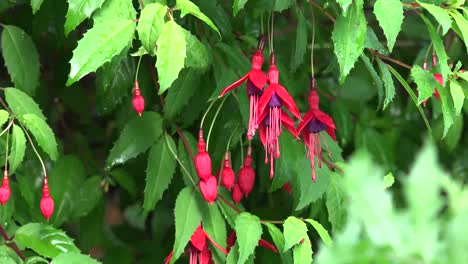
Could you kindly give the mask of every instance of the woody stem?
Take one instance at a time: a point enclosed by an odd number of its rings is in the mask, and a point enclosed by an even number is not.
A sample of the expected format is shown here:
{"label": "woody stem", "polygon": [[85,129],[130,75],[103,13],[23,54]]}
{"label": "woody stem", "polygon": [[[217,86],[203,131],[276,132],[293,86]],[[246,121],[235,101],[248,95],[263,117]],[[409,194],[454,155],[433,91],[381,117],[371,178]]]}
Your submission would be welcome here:
{"label": "woody stem", "polygon": [[15,242],[11,241],[13,239],[9,237],[2,225],[0,225],[0,233],[3,238],[5,242],[6,246],[10,247],[23,261],[27,259],[18,247]]}

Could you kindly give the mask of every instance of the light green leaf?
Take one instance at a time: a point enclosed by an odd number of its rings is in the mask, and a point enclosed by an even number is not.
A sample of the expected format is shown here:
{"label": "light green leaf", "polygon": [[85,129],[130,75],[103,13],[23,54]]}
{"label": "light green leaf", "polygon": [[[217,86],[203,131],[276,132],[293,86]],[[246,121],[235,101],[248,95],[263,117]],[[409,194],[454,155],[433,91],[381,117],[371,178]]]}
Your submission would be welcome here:
{"label": "light green leaf", "polygon": [[309,238],[305,238],[303,242],[298,245],[296,245],[293,249],[294,264],[308,264],[312,263],[312,246],[310,241]]}
{"label": "light green leaf", "polygon": [[319,235],[326,246],[331,246],[333,242],[327,230],[318,222],[312,219],[307,219],[303,221],[305,221],[312,225]]}
{"label": "light green leaf", "polygon": [[366,21],[362,10],[355,7],[350,10],[346,16],[340,16],[336,21],[334,28],[332,37],[334,45],[334,51],[340,66],[340,82],[343,83],[346,77],[363,51],[366,34],[366,28],[367,30]]}
{"label": "light green leaf", "polygon": [[388,106],[392,101],[395,96],[395,89],[394,82],[392,76],[385,63],[384,63],[378,58],[377,57],[378,67],[379,65],[380,74],[384,84],[385,90],[384,110],[388,107]]}
{"label": "light green leaf", "polygon": [[154,112],[144,112],[142,116],[136,116],[129,122],[126,125],[122,131],[119,138],[115,143],[111,150],[106,162],[106,169],[109,169],[116,165],[121,164],[137,156],[141,153],[146,151],[162,134],[162,119],[160,115]]}
{"label": "light green leaf", "polygon": [[402,25],[404,16],[403,15],[403,6],[400,0],[376,0],[374,7],[374,13],[378,21],[386,36],[387,40],[387,45],[391,53],[397,37]]}
{"label": "light green leaf", "polygon": [[240,10],[244,8],[244,7],[247,2],[247,0],[234,0],[233,7],[233,12],[234,16],[236,16]]}
{"label": "light green leaf", "polygon": [[136,17],[136,12],[134,8],[132,0],[105,0],[101,8],[94,13],[93,16],[94,23],[97,24],[106,21],[119,18],[122,19],[135,21]]}
{"label": "light green leaf", "polygon": [[295,70],[303,63],[306,51],[308,41],[307,28],[307,23],[305,18],[302,12],[299,8],[297,14],[298,24],[296,28],[296,39],[293,59],[292,59],[291,63],[291,67],[294,71]]}
{"label": "light green leaf", "polygon": [[287,251],[295,245],[299,244],[304,238],[304,240],[308,239],[308,235],[307,234],[308,230],[306,224],[301,220],[293,216],[289,216],[285,221],[283,225],[283,229],[284,229],[283,233],[285,238],[285,244],[283,250],[283,252]]}
{"label": "light green leaf", "polygon": [[41,118],[34,114],[27,114],[23,116],[22,121],[27,129],[31,132],[39,145],[49,156],[54,162],[58,157],[58,153],[57,144],[54,133],[47,123]]}
{"label": "light green leaf", "polygon": [[109,61],[115,56],[121,53],[122,50],[129,45],[133,38],[133,34],[135,29],[135,22],[131,20],[113,19],[97,24],[86,33],[80,41],[78,41],[78,46],[74,49],[72,58],[70,62],[71,67],[69,77],[66,85],[69,86],[89,73],[94,72],[105,63]]}
{"label": "light green leaf", "polygon": [[346,16],[347,11],[349,6],[352,4],[352,0],[337,0],[338,4],[340,5],[343,10],[343,14]]}
{"label": "light green leaf", "polygon": [[422,1],[417,1],[418,3],[432,15],[442,27],[442,35],[445,35],[451,27],[452,23],[452,20],[447,9],[442,8],[438,6],[428,3],[420,2]]}
{"label": "light green leaf", "polygon": [[455,114],[458,115],[460,114],[464,103],[465,97],[465,95],[461,86],[459,82],[455,80],[452,80],[450,83],[450,90],[451,94],[454,104],[455,110]]}
{"label": "light green leaf", "polygon": [[41,110],[35,101],[28,95],[22,91],[18,89],[14,88],[5,88],[5,94],[6,100],[12,112],[16,116],[20,118],[26,114],[34,114],[39,117],[45,120],[46,119]]}
{"label": "light green leaf", "polygon": [[169,147],[175,152],[177,149],[173,139],[167,134],[162,136],[157,143],[151,148],[148,158],[148,161],[146,173],[146,182],[144,194],[144,202],[143,207],[146,212],[148,212],[154,209],[158,201],[161,199],[164,192],[168,187],[172,179],[176,166],[176,162],[172,153],[170,152]]}
{"label": "light green leaf", "polygon": [[40,256],[31,256],[33,257],[28,257],[24,262],[24,264],[35,264],[42,263],[49,264],[49,261],[47,259]]}
{"label": "light green leaf", "polygon": [[181,77],[176,80],[169,91],[165,99],[166,103],[164,106],[164,115],[166,119],[172,120],[183,112],[182,110],[190,100],[195,93],[198,86],[201,80],[201,76],[196,71],[192,70],[186,70],[188,71],[182,72]]}
{"label": "light green leaf", "polygon": [[4,109],[0,109],[0,127],[1,127],[5,124],[9,117],[9,113],[5,110]]}
{"label": "light green leaf", "polygon": [[18,229],[15,234],[14,241],[20,245],[29,248],[39,254],[46,257],[53,258],[64,252],[72,252],[79,253],[79,249],[74,245],[73,240],[62,231],[48,225],[36,223],[31,223],[23,226]]}
{"label": "light green leaf", "polygon": [[281,248],[282,249],[284,248],[285,240],[284,236],[279,228],[277,228],[274,224],[268,223],[263,224],[266,226],[272,238],[275,245],[278,250],[281,257],[282,263],[287,264],[289,264],[293,262],[290,252],[282,252]]}
{"label": "light green leaf", "polygon": [[82,22],[87,18],[91,17],[92,13],[97,9],[101,7],[105,0],[68,0],[68,10],[66,16],[66,20],[64,25],[65,31],[66,36],[73,30]]}
{"label": "light green leaf", "polygon": [[164,19],[166,15],[168,7],[157,3],[152,3],[145,6],[141,13],[138,24],[137,29],[140,41],[145,48],[151,55],[155,54],[156,43],[161,33],[165,21]]}
{"label": "light green leaf", "polygon": [[468,51],[468,20],[462,15],[457,11],[450,11],[450,14],[455,21],[460,30],[462,35],[460,37],[464,40],[465,46],[467,49]]}
{"label": "light green leaf", "polygon": [[418,104],[420,104],[427,99],[433,95],[435,88],[439,86],[439,85],[433,74],[428,71],[424,70],[419,66],[418,65],[414,65],[411,71],[411,75],[414,79],[417,85],[418,93]]}
{"label": "light green leaf", "polygon": [[206,69],[209,65],[211,61],[208,52],[203,44],[199,41],[197,37],[193,35],[187,30],[183,29],[185,37],[186,43],[186,53],[187,57],[185,58],[184,65],[187,67],[198,69]]}
{"label": "light green leaf", "polygon": [[221,35],[218,29],[214,23],[204,14],[200,11],[199,7],[189,0],[177,0],[176,2],[178,7],[181,9],[181,17],[183,17],[187,14],[191,14],[193,15],[204,22],[214,30],[221,36]]}
{"label": "light green leaf", "polygon": [[39,82],[39,57],[34,43],[30,36],[19,27],[6,25],[3,26],[2,39],[2,54],[9,74],[15,86],[30,95],[34,94]]}
{"label": "light green leaf", "polygon": [[235,228],[237,236],[237,242],[239,245],[239,259],[237,264],[242,264],[246,262],[257,246],[262,234],[262,229],[260,219],[256,216],[245,212],[238,215],[235,221]]}
{"label": "light green leaf", "polygon": [[180,256],[184,251],[184,249],[193,234],[199,225],[202,219],[202,213],[197,203],[196,193],[194,189],[190,187],[185,187],[179,194],[176,200],[174,212],[175,216],[175,240],[173,248],[173,256],[171,262],[171,264],[175,262]]}
{"label": "light green leaf", "polygon": [[384,178],[384,189],[387,189],[394,185],[395,179],[393,173],[392,174],[391,172],[387,174]]}
{"label": "light green leaf", "polygon": [[158,48],[156,52],[157,57],[156,68],[157,67],[160,86],[159,94],[164,93],[178,77],[179,73],[183,68],[186,55],[186,41],[183,30],[175,21],[168,21],[163,27],[162,32],[157,42]]}
{"label": "light green leaf", "polygon": [[448,89],[443,88],[439,85],[438,84],[438,89],[441,101],[443,119],[444,121],[444,127],[443,134],[442,138],[444,138],[447,134],[451,126],[453,125],[455,116],[455,109]]}
{"label": "light green leaf", "polygon": [[5,245],[4,245],[0,247],[0,263],[5,264],[14,264],[23,263],[21,262],[16,262],[15,259],[12,258],[9,253],[11,253],[8,251],[12,251],[10,248]]}
{"label": "light green leaf", "polygon": [[39,10],[44,0],[31,0],[31,5],[33,13],[34,14]]}
{"label": "light green leaf", "polygon": [[23,131],[19,126],[15,125],[13,125],[12,133],[11,150],[10,156],[9,159],[9,169],[10,173],[12,173],[16,170],[19,165],[23,160],[25,152],[26,146],[26,139]]}
{"label": "light green leaf", "polygon": [[89,256],[78,253],[73,252],[69,252],[67,253],[63,253],[56,257],[52,260],[51,264],[96,264],[100,263]]}

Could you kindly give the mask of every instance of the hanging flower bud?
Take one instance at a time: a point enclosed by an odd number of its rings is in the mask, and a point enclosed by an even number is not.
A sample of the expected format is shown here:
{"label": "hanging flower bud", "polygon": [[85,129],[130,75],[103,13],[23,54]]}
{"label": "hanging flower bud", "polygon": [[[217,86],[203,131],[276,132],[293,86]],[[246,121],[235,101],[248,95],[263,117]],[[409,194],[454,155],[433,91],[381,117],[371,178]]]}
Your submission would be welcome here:
{"label": "hanging flower bud", "polygon": [[53,213],[54,209],[54,202],[50,195],[47,178],[45,178],[44,180],[43,191],[42,189],[43,194],[42,198],[40,202],[40,208],[43,215],[47,220],[49,220]]}
{"label": "hanging flower bud", "polygon": [[0,203],[1,203],[3,207],[8,200],[9,200],[10,196],[10,190],[8,176],[8,172],[6,168],[4,171],[4,175],[0,189]]}
{"label": "hanging flower bud", "polygon": [[200,181],[199,186],[204,199],[209,203],[211,204],[216,200],[218,191],[217,188],[217,181],[216,177],[212,176],[210,176],[210,177],[207,181],[202,180]]}
{"label": "hanging flower bud", "polygon": [[233,200],[237,205],[240,202],[243,197],[243,196],[242,192],[238,183],[237,182],[234,186],[232,194],[232,198]]}
{"label": "hanging flower bud", "polygon": [[201,128],[199,131],[198,152],[195,158],[195,167],[200,180],[207,180],[212,176],[211,159],[209,155],[206,151],[206,145],[203,138],[203,132]]}
{"label": "hanging flower bud", "polygon": [[145,105],[145,101],[143,97],[142,98],[141,93],[137,79],[136,81],[135,79],[133,93],[133,98],[132,102],[134,110],[138,113],[139,116],[141,116],[143,111],[144,111]]}
{"label": "hanging flower bud", "polygon": [[244,160],[244,164],[242,168],[240,170],[238,176],[238,182],[240,189],[244,195],[248,197],[249,193],[252,191],[255,181],[255,172],[251,166],[252,162],[251,152],[251,148],[249,145],[247,155]]}
{"label": "hanging flower bud", "polygon": [[235,178],[235,174],[230,164],[229,154],[230,153],[226,152],[225,157],[223,170],[221,176],[221,184],[226,188],[229,190],[231,190],[234,184]]}

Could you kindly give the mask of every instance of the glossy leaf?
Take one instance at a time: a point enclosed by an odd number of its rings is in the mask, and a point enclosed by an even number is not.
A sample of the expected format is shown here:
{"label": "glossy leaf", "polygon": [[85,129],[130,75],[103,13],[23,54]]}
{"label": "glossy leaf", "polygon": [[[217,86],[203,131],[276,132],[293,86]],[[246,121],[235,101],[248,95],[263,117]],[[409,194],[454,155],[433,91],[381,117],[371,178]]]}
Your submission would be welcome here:
{"label": "glossy leaf", "polygon": [[285,244],[283,249],[281,250],[286,251],[290,249],[295,245],[299,244],[302,240],[304,240],[308,239],[308,235],[307,234],[308,230],[306,224],[301,220],[293,216],[289,216],[285,221],[283,225],[284,230],[283,232],[285,239]]}
{"label": "glossy leaf", "polygon": [[156,43],[161,33],[163,26],[165,23],[165,17],[167,13],[167,6],[162,5],[158,3],[152,3],[145,6],[140,15],[137,28],[139,38],[145,48],[150,54],[154,55],[155,51]]}
{"label": "glossy leaf", "polygon": [[34,114],[24,114],[22,120],[22,121],[26,127],[34,137],[39,145],[49,156],[52,160],[56,160],[58,157],[58,153],[57,144],[54,133],[47,123],[41,118]]}
{"label": "glossy leaf", "polygon": [[93,19],[95,24],[101,23],[110,20],[116,19],[118,18],[126,20],[136,20],[136,12],[133,6],[133,0],[105,0],[104,3],[100,9],[96,11],[93,15]]}
{"label": "glossy leaf", "polygon": [[214,30],[221,36],[221,34],[215,24],[204,14],[200,11],[199,7],[189,0],[177,0],[176,2],[178,7],[181,9],[181,17],[183,17],[187,14],[191,14],[193,15],[204,22]]}
{"label": "glossy leaf", "polygon": [[400,0],[377,0],[374,5],[374,13],[387,38],[387,45],[391,53],[398,34],[401,28],[403,21],[403,6]]}
{"label": "glossy leaf", "polygon": [[59,255],[52,260],[51,264],[97,264],[101,262],[99,262],[87,255],[85,255],[78,253],[73,252],[69,252],[67,253],[63,253]]}
{"label": "glossy leaf", "polygon": [[236,16],[240,10],[244,8],[244,7],[247,2],[247,0],[234,0],[233,7],[233,12],[234,16]]}
{"label": "glossy leaf", "polygon": [[11,151],[9,159],[9,169],[10,173],[11,173],[15,172],[18,167],[23,160],[26,148],[26,139],[23,131],[19,126],[15,125],[13,125],[12,133],[11,146]]}
{"label": "glossy leaf", "polygon": [[235,228],[237,236],[237,242],[239,245],[239,257],[238,264],[242,264],[246,262],[257,246],[262,234],[262,229],[259,217],[253,215],[249,213],[242,213],[237,216],[235,223]]}
{"label": "glossy leaf", "polygon": [[67,35],[73,30],[82,22],[87,18],[91,17],[92,14],[95,10],[100,8],[104,2],[104,0],[68,0],[68,10],[66,15],[66,19],[64,27],[65,27],[65,34]]}
{"label": "glossy leaf", "polygon": [[312,219],[306,219],[304,221],[312,225],[319,235],[324,243],[326,244],[324,245],[331,246],[332,244],[332,240],[327,230],[318,222]]}
{"label": "glossy leaf", "polygon": [[46,119],[41,110],[37,104],[30,96],[18,89],[14,88],[5,88],[5,94],[6,100],[11,110],[16,116],[20,117],[26,114],[33,114],[45,120]]}

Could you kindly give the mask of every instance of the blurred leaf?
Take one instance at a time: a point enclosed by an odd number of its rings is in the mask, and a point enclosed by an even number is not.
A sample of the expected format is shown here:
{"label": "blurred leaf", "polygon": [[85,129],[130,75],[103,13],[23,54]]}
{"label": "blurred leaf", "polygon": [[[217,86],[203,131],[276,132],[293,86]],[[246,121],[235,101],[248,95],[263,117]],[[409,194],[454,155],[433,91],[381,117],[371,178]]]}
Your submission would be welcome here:
{"label": "blurred leaf", "polygon": [[387,65],[383,62],[378,58],[376,58],[379,68],[381,77],[384,83],[385,91],[384,109],[386,109],[388,106],[392,101],[395,96],[395,88],[391,73],[390,72],[386,66]]}
{"label": "blurred leaf", "polygon": [[82,185],[81,185],[75,201],[74,202],[74,212],[73,216],[79,218],[88,215],[95,207],[103,196],[103,192],[101,189],[100,184],[102,179],[97,175],[85,180]]}
{"label": "blurred leaf", "polygon": [[341,230],[345,223],[346,214],[345,199],[345,194],[342,185],[341,177],[337,174],[333,174],[330,180],[330,183],[327,190],[326,199],[326,205],[328,213],[328,219],[333,227],[333,231]]}
{"label": "blurred leaf", "polygon": [[4,109],[0,109],[0,126],[3,126],[7,121],[9,117],[9,113],[5,110]]}
{"label": "blurred leaf", "polygon": [[173,120],[178,115],[183,114],[183,108],[187,105],[194,95],[196,93],[196,89],[200,83],[202,77],[196,71],[192,70],[188,70],[182,72],[180,77],[174,82],[165,99],[166,103],[164,106],[164,115],[166,119]]}
{"label": "blurred leaf", "polygon": [[14,88],[5,88],[5,97],[9,107],[16,116],[20,118],[26,114],[33,114],[45,120],[46,119],[41,110],[35,101],[29,96],[25,93],[18,89]]}
{"label": "blurred leaf", "polygon": [[458,115],[460,114],[463,106],[464,105],[465,95],[461,86],[460,83],[455,80],[451,80],[450,83],[450,88],[451,96],[453,100],[455,109],[455,114]]}
{"label": "blurred leaf", "polygon": [[64,252],[70,252],[79,253],[79,249],[74,245],[73,240],[62,231],[54,228],[48,225],[36,223],[31,223],[21,227],[16,231],[14,239],[15,242],[30,249],[43,256],[53,258]]}
{"label": "blurred leaf", "polygon": [[65,34],[67,35],[73,30],[82,22],[87,18],[91,17],[92,13],[97,9],[101,7],[104,1],[105,0],[68,0],[68,10],[66,15],[66,19],[64,27],[65,27]]}
{"label": "blurred leaf", "polygon": [[234,0],[233,7],[233,12],[234,16],[238,16],[237,15],[240,10],[244,8],[244,7],[247,2],[247,0]]}
{"label": "blurred leaf", "polygon": [[285,252],[287,251],[304,240],[308,240],[308,236],[307,234],[308,230],[306,224],[301,220],[293,216],[291,216],[287,218],[283,224],[284,231],[283,232],[285,240],[285,244],[283,249],[278,249],[281,251]]}
{"label": "blurred leaf", "polygon": [[33,13],[34,14],[39,10],[44,0],[31,0],[31,5]]}
{"label": "blurred leaf", "polygon": [[158,73],[160,87],[159,94],[164,93],[178,77],[179,73],[184,68],[184,61],[186,57],[186,40],[184,34],[183,28],[173,21],[168,21],[163,27],[160,37],[158,39],[157,44],[158,48],[156,52],[157,59],[156,66]]}
{"label": "blurred leaf", "polygon": [[293,248],[293,252],[294,262],[296,264],[303,264],[312,263],[312,246],[310,241],[309,238],[305,238],[303,242],[297,245]]}
{"label": "blurred leaf", "polygon": [[57,143],[53,131],[45,121],[35,114],[24,114],[22,119],[22,121],[27,129],[29,130],[36,140],[39,145],[49,156],[53,161],[57,160],[59,153],[58,155]]}
{"label": "blurred leaf", "polygon": [[294,55],[291,62],[291,67],[294,71],[295,70],[303,63],[306,52],[308,42],[307,27],[307,23],[305,18],[302,12],[298,8],[297,14],[297,18],[298,22],[296,30],[296,38],[294,51]]}
{"label": "blurred leaf", "polygon": [[450,14],[455,21],[461,32],[461,36],[460,37],[464,40],[465,46],[467,49],[468,51],[468,20],[462,15],[457,11],[450,11]]}
{"label": "blurred leaf", "polygon": [[39,83],[39,56],[34,43],[30,36],[20,28],[15,26],[5,25],[3,27],[1,48],[6,67],[11,78],[16,87],[30,95],[33,95]]}
{"label": "blurred leaf", "polygon": [[257,216],[245,212],[238,215],[235,221],[235,229],[237,237],[237,242],[239,245],[239,257],[238,264],[243,264],[248,260],[249,256],[253,254],[257,246],[262,234],[262,228],[260,220]]}
{"label": "blurred leaf", "polygon": [[116,165],[124,163],[130,159],[131,159],[146,151],[161,135],[162,131],[162,119],[160,115],[154,112],[144,112],[142,116],[135,116],[131,121],[126,124],[121,133],[118,140],[114,144],[106,161],[106,169],[108,170]]}
{"label": "blurred leaf", "polygon": [[165,23],[165,17],[167,13],[167,6],[162,5],[158,3],[152,3],[145,6],[140,15],[137,28],[139,38],[145,48],[151,55],[155,54],[156,43],[161,33],[163,26]]}
{"label": "blurred leaf", "polygon": [[63,253],[59,255],[52,260],[51,264],[96,264],[100,263],[89,256],[73,252],[66,252],[68,253]]}
{"label": "blurred leaf", "polygon": [[388,189],[388,188],[392,187],[395,181],[395,179],[393,173],[389,172],[391,173],[388,173],[384,178],[384,189]]}
{"label": "blurred leaf", "polygon": [[337,0],[338,4],[340,5],[343,10],[343,14],[346,16],[347,11],[349,6],[352,4],[352,0]]}
{"label": "blurred leaf", "polygon": [[26,148],[26,139],[23,131],[19,126],[15,125],[13,125],[12,133],[11,150],[10,156],[9,159],[9,172],[11,173],[15,172],[20,163],[23,161],[24,156]]}
{"label": "blurred leaf", "polygon": [[47,259],[39,256],[31,256],[33,257],[29,257],[25,260],[24,264],[31,264],[44,263],[48,264],[50,262]]}
{"label": "blurred leaf", "polygon": [[440,96],[444,126],[443,134],[442,138],[444,138],[447,134],[451,126],[453,125],[455,116],[455,109],[453,103],[453,101],[449,93],[449,90],[444,88],[438,83],[437,84],[437,88]]}
{"label": "blurred leaf", "polygon": [[177,4],[177,5],[181,10],[181,17],[183,17],[187,14],[191,14],[193,15],[204,22],[214,30],[221,36],[221,34],[216,26],[211,20],[211,19],[201,12],[198,6],[193,3],[189,0],[176,0]]}
{"label": "blurred leaf", "polygon": [[273,10],[271,11],[281,12],[286,9],[288,9],[292,4],[292,0],[274,0]]}
{"label": "blurred leaf", "polygon": [[452,20],[447,10],[438,6],[420,1],[417,2],[432,15],[442,27],[442,35],[445,35],[451,27],[452,23]]}
{"label": "blurred leaf", "polygon": [[133,6],[133,0],[105,0],[105,1],[101,8],[94,13],[93,16],[94,23],[96,24],[110,20],[116,19],[118,18],[126,20],[130,20],[134,21],[136,18],[136,12]]}
{"label": "blurred leaf", "polygon": [[312,219],[307,219],[303,220],[305,221],[312,225],[319,235],[326,246],[331,246],[333,242],[327,230],[318,222]]}
{"label": "blurred leaf", "polygon": [[374,13],[380,25],[384,32],[387,39],[387,45],[391,53],[397,37],[402,25],[404,16],[403,15],[403,6],[400,0],[377,0],[374,5]]}

